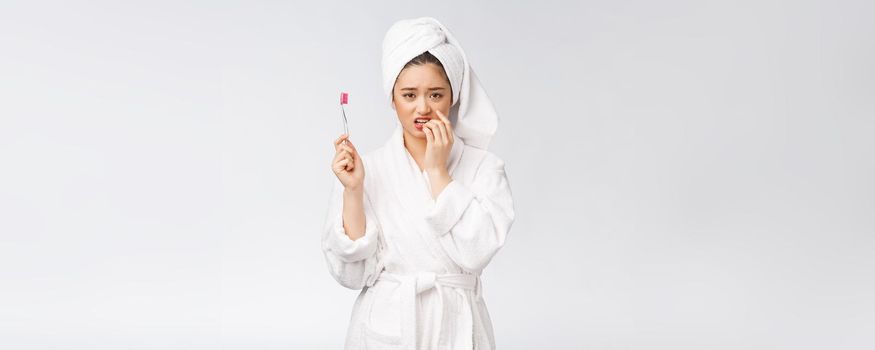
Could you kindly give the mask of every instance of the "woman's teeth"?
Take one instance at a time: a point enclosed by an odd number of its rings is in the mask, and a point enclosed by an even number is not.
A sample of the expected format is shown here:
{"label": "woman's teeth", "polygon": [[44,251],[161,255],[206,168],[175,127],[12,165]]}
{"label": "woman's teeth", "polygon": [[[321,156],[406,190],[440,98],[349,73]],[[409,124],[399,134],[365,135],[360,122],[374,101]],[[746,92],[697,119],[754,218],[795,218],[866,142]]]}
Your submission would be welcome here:
{"label": "woman's teeth", "polygon": [[419,124],[423,124],[428,122],[431,119],[423,118],[421,119],[417,119],[416,118],[415,123]]}

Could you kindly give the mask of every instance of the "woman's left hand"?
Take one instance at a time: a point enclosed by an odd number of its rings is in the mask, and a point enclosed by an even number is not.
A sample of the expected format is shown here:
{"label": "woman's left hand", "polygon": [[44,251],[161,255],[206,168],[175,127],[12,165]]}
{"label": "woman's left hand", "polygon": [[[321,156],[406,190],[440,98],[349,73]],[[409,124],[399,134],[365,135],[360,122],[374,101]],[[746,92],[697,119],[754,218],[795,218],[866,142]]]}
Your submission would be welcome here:
{"label": "woman's left hand", "polygon": [[426,136],[427,142],[424,160],[424,169],[430,174],[447,174],[447,161],[454,141],[453,130],[449,119],[439,111],[435,111],[440,119],[432,119],[423,125],[423,130]]}

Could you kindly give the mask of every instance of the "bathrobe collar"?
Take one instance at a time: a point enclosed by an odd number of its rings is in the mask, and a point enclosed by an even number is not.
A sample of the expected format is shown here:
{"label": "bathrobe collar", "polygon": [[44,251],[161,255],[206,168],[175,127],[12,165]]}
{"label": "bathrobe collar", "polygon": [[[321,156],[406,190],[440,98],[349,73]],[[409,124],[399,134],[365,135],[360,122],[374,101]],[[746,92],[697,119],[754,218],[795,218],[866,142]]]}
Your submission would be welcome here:
{"label": "bathrobe collar", "polygon": [[[394,165],[391,171],[397,185],[394,191],[398,196],[399,200],[409,209],[424,215],[431,206],[435,205],[431,195],[431,190],[427,171],[420,171],[419,167],[404,145],[404,133],[401,125],[397,123],[391,139],[386,144],[392,155]],[[447,163],[448,174],[452,177],[460,162],[465,146],[461,138],[454,134],[454,142]]]}

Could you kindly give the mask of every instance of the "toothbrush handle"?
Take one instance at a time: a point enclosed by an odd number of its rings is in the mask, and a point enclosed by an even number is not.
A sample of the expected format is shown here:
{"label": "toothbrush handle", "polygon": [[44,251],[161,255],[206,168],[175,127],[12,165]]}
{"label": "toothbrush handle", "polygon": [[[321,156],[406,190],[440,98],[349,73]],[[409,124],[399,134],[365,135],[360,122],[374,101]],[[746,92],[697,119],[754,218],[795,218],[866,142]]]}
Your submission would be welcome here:
{"label": "toothbrush handle", "polygon": [[[347,117],[345,113],[345,109],[343,106],[343,104],[341,104],[342,113],[343,117],[344,127],[344,133],[348,135],[349,134],[348,129],[348,121]],[[346,143],[346,139],[342,142]]]}

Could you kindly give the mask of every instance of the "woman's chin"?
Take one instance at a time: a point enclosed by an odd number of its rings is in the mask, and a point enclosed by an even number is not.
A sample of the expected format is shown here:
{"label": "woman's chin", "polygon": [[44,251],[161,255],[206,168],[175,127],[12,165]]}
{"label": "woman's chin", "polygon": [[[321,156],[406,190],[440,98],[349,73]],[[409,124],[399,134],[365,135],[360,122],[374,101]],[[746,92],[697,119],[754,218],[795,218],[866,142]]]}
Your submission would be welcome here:
{"label": "woman's chin", "polygon": [[419,138],[425,139],[426,137],[425,132],[420,129],[419,129],[414,126],[415,127],[408,128],[408,134],[409,134],[414,137]]}

